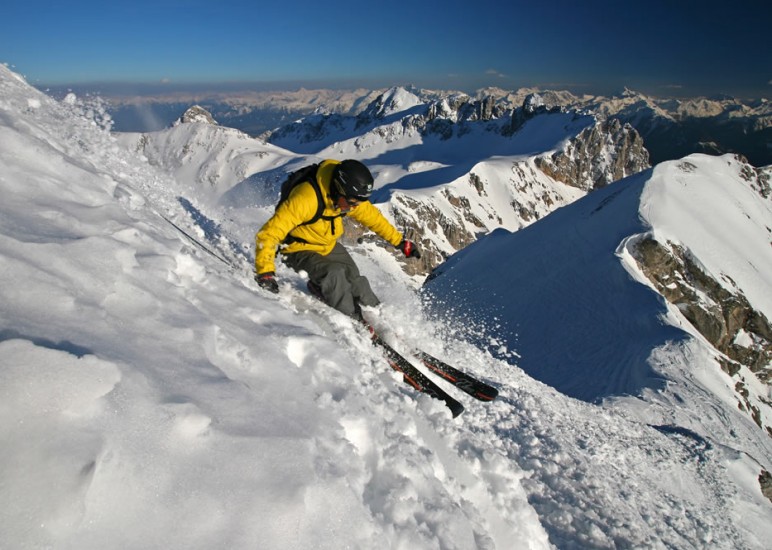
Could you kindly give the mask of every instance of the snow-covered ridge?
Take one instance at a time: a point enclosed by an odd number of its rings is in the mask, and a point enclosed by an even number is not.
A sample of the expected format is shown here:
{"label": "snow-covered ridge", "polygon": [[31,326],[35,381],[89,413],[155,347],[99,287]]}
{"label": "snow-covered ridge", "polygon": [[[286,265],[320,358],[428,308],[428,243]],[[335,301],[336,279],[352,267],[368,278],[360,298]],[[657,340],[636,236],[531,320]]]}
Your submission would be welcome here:
{"label": "snow-covered ridge", "polygon": [[222,127],[207,121],[212,116],[207,113],[198,117],[184,118],[172,127],[162,131],[144,134],[118,133],[115,138],[121,145],[134,151],[146,158],[150,163],[174,174],[175,179],[194,187],[200,186],[211,190],[218,195],[234,187],[256,173],[272,170],[298,157],[289,151],[265,143],[233,128]]}
{"label": "snow-covered ridge", "polygon": [[[744,154],[756,167],[772,164],[767,137],[764,132],[772,123],[772,104],[765,99],[749,100],[728,97],[660,98],[627,89],[612,96],[579,95],[566,91],[523,88],[515,91],[487,87],[469,95],[461,92],[410,88],[401,90],[419,98],[422,103],[435,103],[439,111],[455,112],[453,106],[461,102],[481,105],[483,113],[502,113],[520,108],[529,96],[537,93],[546,106],[591,112],[602,119],[615,118],[634,127],[645,140],[653,162],[678,158],[694,152],[716,154],[731,152]],[[290,92],[249,92],[225,94],[160,96],[148,98],[110,97],[110,103],[122,119],[170,116],[169,112],[199,103],[211,111],[221,123],[258,135],[314,113],[358,116],[383,94],[394,93],[399,87],[386,90],[301,90]]]}
{"label": "snow-covered ridge", "polygon": [[413,108],[422,105],[423,101],[413,93],[402,87],[395,87],[382,94],[374,101],[370,105],[363,113],[366,117],[383,118],[408,111]]}
{"label": "snow-covered ridge", "polygon": [[[303,279],[281,268],[282,295],[277,299],[255,290],[247,257],[239,249],[271,212],[253,204],[220,208],[201,187],[178,181],[118,144],[99,122],[100,111],[72,96],[65,104],[51,101],[0,65],[0,381],[1,487],[0,528],[3,544],[11,548],[320,549],[471,549],[661,547],[765,548],[770,536],[769,507],[758,486],[759,465],[768,467],[768,447],[750,421],[739,421],[729,448],[684,427],[681,418],[706,412],[660,403],[663,421],[652,425],[633,413],[651,404],[631,399],[612,408],[573,400],[466,343],[453,323],[427,321],[405,278],[378,249],[363,245],[353,251],[385,304],[377,319],[405,346],[419,345],[497,385],[502,393],[494,403],[467,402],[467,411],[455,421],[435,400],[415,396],[352,325],[302,294]],[[480,263],[482,274],[501,260],[496,256]],[[477,277],[478,289],[488,291],[485,277]],[[607,200],[614,186],[598,191]],[[416,172],[433,166],[416,163]]]}
{"label": "snow-covered ridge", "polygon": [[295,167],[304,161],[288,151],[302,151],[306,162],[327,158],[355,158],[368,163],[376,177],[376,201],[403,231],[420,241],[426,251],[418,272],[426,274],[445,257],[473,241],[480,235],[501,227],[512,230],[522,227],[592,190],[648,167],[648,155],[634,129],[581,114],[544,107],[536,96],[528,96],[525,107],[515,114],[494,110],[491,104],[460,96],[425,103],[409,90],[395,88],[378,98],[358,116],[314,115],[287,128],[278,141],[282,148],[246,136],[231,129],[202,124],[183,124],[161,132],[119,135],[120,142],[135,148],[153,163],[175,174],[177,180],[212,188],[232,201],[232,195],[268,203],[274,200],[271,190],[281,175],[281,166]]}
{"label": "snow-covered ridge", "polygon": [[[760,463],[759,480],[770,475],[772,424],[769,377],[772,366],[772,280],[770,172],[755,169],[737,157],[693,155],[680,161],[669,162],[595,192],[514,235],[503,231],[487,236],[452,257],[436,271],[426,285],[437,310],[452,306],[468,320],[496,317],[501,328],[492,351],[501,346],[517,350],[516,364],[533,376],[567,394],[585,400],[629,407],[648,424],[669,423],[731,448],[737,445],[737,430],[743,428],[754,442],[741,448]],[[479,289],[480,264],[493,257],[500,259],[485,268],[485,292]]]}

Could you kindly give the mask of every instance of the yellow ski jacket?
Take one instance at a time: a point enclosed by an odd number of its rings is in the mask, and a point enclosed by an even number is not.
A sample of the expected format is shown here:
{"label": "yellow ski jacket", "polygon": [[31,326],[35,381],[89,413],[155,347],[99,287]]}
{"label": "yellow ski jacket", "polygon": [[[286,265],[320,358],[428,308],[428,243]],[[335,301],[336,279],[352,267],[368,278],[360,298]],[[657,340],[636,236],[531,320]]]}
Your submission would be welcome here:
{"label": "yellow ski jacket", "polygon": [[343,214],[331,198],[330,192],[333,170],[340,161],[326,160],[321,163],[317,173],[317,179],[324,201],[324,210],[321,218],[312,224],[301,225],[313,218],[318,208],[318,197],[311,183],[307,182],[296,185],[288,197],[277,209],[275,213],[263,226],[256,235],[256,245],[255,266],[257,275],[275,271],[275,260],[277,248],[281,246],[281,253],[288,254],[303,251],[310,251],[325,255],[330,253],[343,232],[342,216],[347,215],[366,226],[392,245],[398,246],[404,237],[381,213],[371,202],[365,201],[352,208],[347,214]]}

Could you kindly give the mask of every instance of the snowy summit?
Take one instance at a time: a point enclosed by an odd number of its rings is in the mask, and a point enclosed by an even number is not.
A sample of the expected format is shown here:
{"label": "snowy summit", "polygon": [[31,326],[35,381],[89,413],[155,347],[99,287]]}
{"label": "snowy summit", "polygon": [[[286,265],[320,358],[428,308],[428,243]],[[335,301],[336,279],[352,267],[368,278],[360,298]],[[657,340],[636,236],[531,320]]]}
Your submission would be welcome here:
{"label": "snowy summit", "polygon": [[[712,348],[659,296],[633,257],[632,245],[648,234],[670,250],[687,249],[727,289],[741,288],[752,306],[769,317],[769,229],[772,225],[768,199],[757,199],[733,157],[689,158],[610,185],[514,233],[496,231],[454,256],[430,283],[432,292],[449,296],[451,279],[475,267],[477,295],[497,300],[496,314],[471,328],[446,311],[424,311],[425,300],[391,255],[365,242],[353,252],[385,304],[372,315],[386,338],[404,350],[419,347],[498,387],[500,397],[487,404],[463,397],[466,413],[453,420],[442,402],[415,393],[390,367],[360,328],[307,295],[303,278],[282,267],[280,297],[261,292],[252,281],[252,238],[273,210],[268,192],[244,190],[263,182],[255,170],[273,175],[306,159],[295,152],[239,139],[238,169],[199,165],[205,174],[221,174],[208,186],[182,181],[112,135],[104,111],[73,96],[57,103],[0,65],[0,442],[0,546],[5,548],[334,549],[765,548],[772,535],[772,504],[762,493],[759,475],[772,469],[771,439],[737,404]],[[762,385],[743,369],[750,397],[767,416]],[[459,304],[483,313],[488,305],[458,289]],[[509,341],[494,329],[514,321],[519,337]],[[174,160],[192,175],[199,173],[190,153]],[[629,371],[635,357],[647,359],[648,371]],[[565,388],[550,378],[550,366],[565,374]],[[688,191],[701,182],[707,193],[698,200]],[[747,330],[737,341],[750,346],[756,337]],[[382,180],[402,167],[378,167]],[[528,298],[530,316],[516,311]],[[531,352],[542,342],[543,362]],[[499,359],[487,349],[495,338]],[[592,375],[591,358],[604,378]]]}

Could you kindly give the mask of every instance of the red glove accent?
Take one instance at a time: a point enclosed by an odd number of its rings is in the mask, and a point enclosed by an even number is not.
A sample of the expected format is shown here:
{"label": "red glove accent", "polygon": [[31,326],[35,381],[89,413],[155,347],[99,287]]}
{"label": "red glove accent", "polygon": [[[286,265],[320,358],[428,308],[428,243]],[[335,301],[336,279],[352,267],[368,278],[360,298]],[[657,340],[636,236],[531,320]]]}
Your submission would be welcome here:
{"label": "red glove accent", "polygon": [[412,241],[404,239],[401,243],[399,247],[401,249],[405,256],[409,258],[412,257],[419,259],[421,258],[421,253],[417,246]]}
{"label": "red glove accent", "polygon": [[255,276],[255,280],[260,287],[278,295],[279,291],[278,282],[277,282],[273,272],[267,272],[269,273],[259,274]]}

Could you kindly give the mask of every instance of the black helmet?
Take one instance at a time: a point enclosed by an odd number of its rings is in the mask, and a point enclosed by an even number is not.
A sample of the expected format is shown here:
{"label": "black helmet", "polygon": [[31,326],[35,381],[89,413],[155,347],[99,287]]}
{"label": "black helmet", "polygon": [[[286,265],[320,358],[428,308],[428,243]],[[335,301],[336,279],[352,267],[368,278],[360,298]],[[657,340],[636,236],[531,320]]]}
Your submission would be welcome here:
{"label": "black helmet", "polygon": [[343,160],[334,170],[332,179],[336,191],[345,197],[360,200],[368,200],[372,192],[374,179],[368,168],[361,162],[354,160]]}

